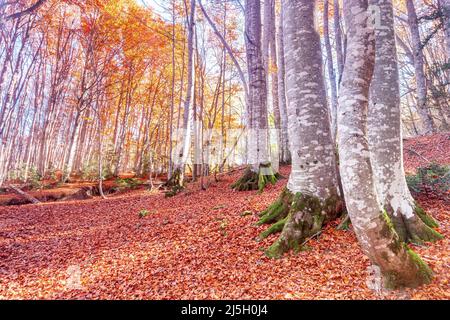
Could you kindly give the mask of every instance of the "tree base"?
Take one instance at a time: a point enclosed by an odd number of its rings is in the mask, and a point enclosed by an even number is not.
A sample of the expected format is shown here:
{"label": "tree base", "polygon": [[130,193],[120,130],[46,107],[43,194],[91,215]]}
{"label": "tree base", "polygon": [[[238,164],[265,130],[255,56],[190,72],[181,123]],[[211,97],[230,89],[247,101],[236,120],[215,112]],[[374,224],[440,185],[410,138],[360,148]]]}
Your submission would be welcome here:
{"label": "tree base", "polygon": [[266,250],[266,255],[271,258],[279,258],[286,252],[290,250],[297,252],[300,250],[305,240],[321,231],[324,223],[336,218],[342,210],[342,202],[338,196],[333,196],[324,201],[316,197],[305,195],[301,193],[293,194],[287,189],[285,189],[278,200],[265,211],[264,211],[258,224],[271,223],[277,221],[268,229],[260,234],[259,238],[263,239],[272,234],[282,231],[279,239]]}
{"label": "tree base", "polygon": [[406,267],[403,272],[393,271],[386,271],[382,272],[383,282],[386,289],[394,290],[407,287],[408,288],[414,288],[431,283],[433,278],[433,272],[427,264],[411,249],[407,245],[403,243],[398,242],[398,246],[403,246],[402,250],[406,251],[405,261]]}
{"label": "tree base", "polygon": [[433,272],[429,267],[413,250],[409,248],[407,244],[401,240],[388,213],[385,210],[382,214],[386,227],[383,232],[382,236],[391,238],[391,244],[388,246],[389,250],[395,257],[394,261],[386,251],[381,253],[375,260],[380,264],[381,274],[386,289],[397,289],[406,287],[413,288],[432,282]]}
{"label": "tree base", "polygon": [[231,186],[231,188],[237,191],[246,191],[259,190],[259,192],[262,192],[268,183],[275,184],[281,177],[278,173],[274,173],[271,163],[267,163],[263,164],[260,164],[259,171],[255,173],[250,166],[246,169],[242,177]]}
{"label": "tree base", "polygon": [[182,179],[182,174],[181,169],[176,169],[171,177],[164,185],[164,187],[171,189],[165,193],[165,197],[173,197],[179,193],[183,190],[184,190],[184,187]]}
{"label": "tree base", "polygon": [[399,237],[399,241],[407,243],[422,244],[425,242],[435,242],[442,239],[443,237],[440,233],[433,229],[434,228],[439,227],[437,223],[431,216],[427,215],[423,209],[416,204],[416,207],[414,208],[415,216],[406,220],[400,212],[395,216],[390,212],[390,216],[394,228]]}

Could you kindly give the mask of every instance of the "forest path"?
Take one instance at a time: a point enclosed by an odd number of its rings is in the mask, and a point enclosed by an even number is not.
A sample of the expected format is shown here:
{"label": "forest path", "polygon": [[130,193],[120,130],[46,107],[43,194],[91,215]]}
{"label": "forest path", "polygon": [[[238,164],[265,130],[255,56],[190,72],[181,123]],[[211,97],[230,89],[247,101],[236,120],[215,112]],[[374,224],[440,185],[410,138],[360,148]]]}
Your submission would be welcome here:
{"label": "forest path", "polygon": [[[200,191],[198,184],[191,184],[187,192],[170,199],[143,191],[135,192],[106,200],[98,199],[60,203],[47,203],[14,207],[0,207],[0,299],[24,298],[58,299],[324,299],[406,298],[427,299],[449,299],[449,241],[450,233],[449,208],[442,200],[422,198],[418,200],[441,224],[440,230],[447,238],[435,244],[414,248],[437,274],[432,284],[415,290],[379,295],[367,288],[369,262],[362,253],[352,231],[339,231],[335,229],[336,223],[328,226],[320,237],[309,242],[308,250],[276,260],[266,258],[261,248],[266,248],[276,239],[274,235],[259,243],[255,239],[266,227],[255,227],[258,212],[275,200],[288,180],[282,180],[275,186],[271,186],[262,194],[232,191],[228,186],[239,176],[240,172],[222,176],[219,183],[211,185],[207,191]],[[149,214],[144,218],[139,218],[140,210],[147,210]],[[288,177],[289,167],[282,167],[282,174]],[[247,210],[253,211],[254,215],[240,216]]]}

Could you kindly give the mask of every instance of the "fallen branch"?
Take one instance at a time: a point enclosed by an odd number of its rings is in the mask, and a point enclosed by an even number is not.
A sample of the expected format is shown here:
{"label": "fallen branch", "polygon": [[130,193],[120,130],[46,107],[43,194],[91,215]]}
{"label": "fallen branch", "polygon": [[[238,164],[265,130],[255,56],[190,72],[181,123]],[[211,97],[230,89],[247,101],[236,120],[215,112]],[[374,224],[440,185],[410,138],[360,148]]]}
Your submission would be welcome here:
{"label": "fallen branch", "polygon": [[415,154],[424,160],[429,163],[431,163],[431,161],[416,151],[410,148],[405,147],[406,150]]}
{"label": "fallen branch", "polygon": [[21,190],[21,189],[13,185],[9,185],[9,189],[10,187],[13,191],[27,200],[31,203],[33,204],[37,204],[41,202],[40,201],[34,197]]}

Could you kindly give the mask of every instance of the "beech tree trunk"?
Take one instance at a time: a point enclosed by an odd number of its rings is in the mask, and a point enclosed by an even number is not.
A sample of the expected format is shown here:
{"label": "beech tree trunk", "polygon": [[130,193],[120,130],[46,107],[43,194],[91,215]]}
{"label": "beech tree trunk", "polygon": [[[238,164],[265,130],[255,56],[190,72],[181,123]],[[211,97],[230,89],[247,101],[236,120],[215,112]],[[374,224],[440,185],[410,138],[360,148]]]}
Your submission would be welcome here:
{"label": "beech tree trunk", "polygon": [[342,35],[340,9],[339,0],[334,0],[334,28],[336,47],[336,51],[338,70],[338,83],[342,82],[341,81],[344,65],[344,55]]}
{"label": "beech tree trunk", "polygon": [[331,88],[331,123],[333,140],[335,141],[337,132],[337,96],[336,77],[335,73],[333,60],[332,49],[329,34],[329,0],[324,0],[323,24],[324,24],[323,30],[324,36],[324,41],[326,50],[327,58],[327,66],[330,86]]}
{"label": "beech tree trunk", "polygon": [[283,20],[284,15],[284,11],[282,5],[279,18],[277,39],[278,59],[278,82],[279,88],[278,92],[279,96],[278,98],[279,100],[281,127],[281,152],[280,158],[282,163],[291,163],[291,157],[289,148],[288,127],[287,105],[286,92],[286,72],[285,63],[284,40]]}
{"label": "beech tree trunk", "polygon": [[194,42],[195,22],[196,0],[191,0],[190,5],[190,9],[188,19],[188,55],[187,74],[188,80],[187,84],[185,104],[184,104],[182,141],[177,151],[176,149],[174,172],[172,176],[174,184],[182,188],[184,184],[184,174],[185,168],[190,152],[193,115],[192,99],[194,78]]}
{"label": "beech tree trunk", "polygon": [[368,0],[345,0],[344,5],[344,15],[347,28],[348,47],[339,100],[338,122],[339,150],[342,181],[348,213],[358,239],[364,252],[370,259],[375,266],[379,268],[386,288],[394,288],[408,286],[413,287],[430,282],[432,273],[428,266],[411,250],[401,242],[388,216],[380,205],[374,181],[374,175],[372,170],[367,139],[367,120],[369,89],[373,74],[375,61],[375,40],[373,27],[368,18]]}
{"label": "beech tree trunk", "polygon": [[[393,223],[401,242],[411,241],[418,243],[442,238],[437,232],[430,228],[436,226],[432,219],[424,216],[424,221],[420,217],[417,213],[422,213],[421,209],[417,206],[412,197],[407,186],[404,172],[403,161],[399,79],[392,0],[370,0],[370,5],[376,5],[380,8],[381,24],[382,28],[375,29],[376,55],[374,74],[371,85],[369,110],[368,115],[368,134],[371,160],[377,191],[381,206],[385,209]],[[424,222],[429,222],[429,227]]]}
{"label": "beech tree trunk", "polygon": [[317,233],[322,228],[322,224],[335,218],[340,212],[342,204],[337,186],[336,162],[330,127],[325,85],[322,69],[322,57],[320,37],[314,25],[314,18],[315,2],[308,0],[283,0],[285,41],[286,67],[289,132],[289,138],[292,155],[292,169],[287,188],[281,195],[279,200],[262,213],[260,223],[276,223],[259,237],[263,238],[274,232],[282,230],[280,238],[267,250],[267,255],[271,257],[278,257],[290,249],[298,250],[305,239]]}
{"label": "beech tree trunk", "polygon": [[417,109],[423,124],[423,132],[427,134],[435,132],[435,128],[428,104],[427,97],[427,82],[424,67],[424,59],[422,46],[419,29],[418,20],[413,0],[406,0],[406,3],[408,15],[408,24],[410,29],[412,42],[412,46],[414,57],[414,64],[416,80],[417,94]]}
{"label": "beech tree trunk", "polygon": [[259,0],[247,0],[245,6],[245,38],[249,84],[248,107],[249,120],[248,129],[248,155],[249,167],[241,178],[232,185],[232,188],[239,191],[256,190],[262,191],[269,182],[273,184],[277,181],[277,175],[274,171],[270,160],[269,147],[268,113],[267,108],[267,87],[266,70],[263,57],[261,33],[261,4]]}

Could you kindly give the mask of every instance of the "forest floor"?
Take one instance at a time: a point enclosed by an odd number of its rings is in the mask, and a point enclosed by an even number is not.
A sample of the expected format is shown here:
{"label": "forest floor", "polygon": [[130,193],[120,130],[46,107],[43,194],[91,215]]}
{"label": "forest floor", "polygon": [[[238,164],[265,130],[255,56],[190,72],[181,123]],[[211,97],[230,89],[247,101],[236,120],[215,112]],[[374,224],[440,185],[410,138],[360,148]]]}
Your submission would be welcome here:
{"label": "forest floor", "polygon": [[[262,250],[270,245],[278,236],[272,236],[261,242],[254,240],[267,226],[256,227],[257,214],[275,200],[288,180],[281,180],[276,186],[270,186],[262,195],[255,192],[233,192],[229,186],[239,177],[240,171],[222,175],[218,183],[212,183],[206,191],[201,191],[197,183],[190,184],[186,192],[170,198],[143,190],[139,190],[113,197],[107,200],[96,199],[0,208],[0,299],[271,299],[450,299],[449,246],[450,231],[449,206],[443,199],[420,196],[417,201],[441,223],[439,231],[445,235],[445,239],[436,243],[414,248],[436,273],[433,283],[417,289],[398,292],[373,292],[366,284],[369,278],[369,261],[362,253],[353,232],[336,230],[337,222],[327,226],[322,234],[308,243],[306,250],[275,260],[267,259]],[[405,166],[410,172],[423,162],[434,161],[450,164],[449,134],[405,141]],[[282,167],[281,173],[288,177],[290,167]],[[147,216],[141,219],[138,214],[146,209]],[[250,210],[252,215],[241,215]]]}

